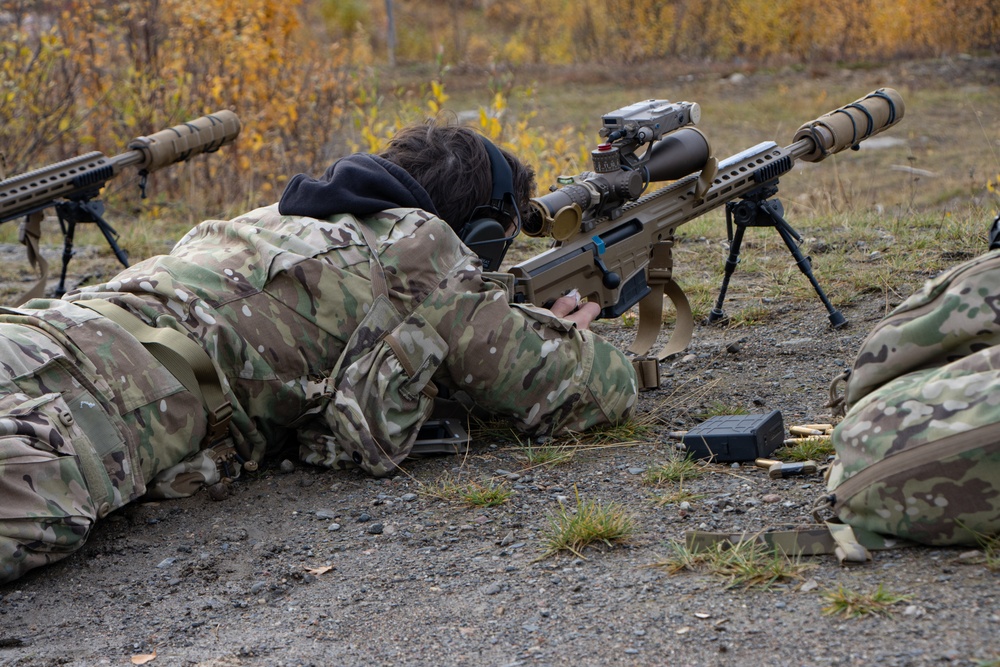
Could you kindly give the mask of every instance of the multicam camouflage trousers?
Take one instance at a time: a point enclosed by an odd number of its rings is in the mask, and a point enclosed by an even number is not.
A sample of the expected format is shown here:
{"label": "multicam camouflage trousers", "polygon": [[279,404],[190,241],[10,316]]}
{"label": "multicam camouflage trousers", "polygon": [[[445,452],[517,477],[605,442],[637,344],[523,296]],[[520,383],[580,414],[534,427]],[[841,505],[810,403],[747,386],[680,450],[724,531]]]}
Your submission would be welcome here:
{"label": "multicam camouflage trousers", "polygon": [[[196,448],[202,434],[190,416],[200,414],[200,404],[125,331],[89,310],[59,301],[31,303],[42,308],[0,309],[0,583],[16,579],[31,569],[63,558],[83,545],[97,520],[145,493],[147,481],[160,469],[172,465]],[[188,415],[180,426],[163,415]],[[132,373],[142,375],[137,383]]]}

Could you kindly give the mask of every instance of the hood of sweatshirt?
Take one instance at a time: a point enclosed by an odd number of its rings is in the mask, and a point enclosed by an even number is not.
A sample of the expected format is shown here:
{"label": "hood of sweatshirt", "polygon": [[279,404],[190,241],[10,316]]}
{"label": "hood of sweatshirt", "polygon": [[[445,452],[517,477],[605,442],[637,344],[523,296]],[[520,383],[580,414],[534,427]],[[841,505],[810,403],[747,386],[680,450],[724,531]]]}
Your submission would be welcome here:
{"label": "hood of sweatshirt", "polygon": [[418,208],[438,216],[436,209],[425,189],[402,168],[378,156],[358,153],[340,159],[328,168],[322,178],[316,179],[303,174],[296,175],[289,182],[281,196],[278,208],[280,214],[305,216],[322,219],[338,214],[349,214],[359,217],[366,217],[391,208]]}

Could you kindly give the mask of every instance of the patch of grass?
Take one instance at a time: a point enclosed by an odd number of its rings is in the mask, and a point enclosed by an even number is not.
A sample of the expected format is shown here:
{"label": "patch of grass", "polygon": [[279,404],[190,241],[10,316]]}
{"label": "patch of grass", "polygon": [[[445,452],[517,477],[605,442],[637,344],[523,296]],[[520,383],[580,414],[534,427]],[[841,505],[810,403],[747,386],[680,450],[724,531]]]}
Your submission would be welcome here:
{"label": "patch of grass", "polygon": [[485,484],[477,481],[472,481],[461,483],[449,477],[444,477],[431,484],[422,485],[418,491],[422,495],[447,501],[459,500],[473,506],[480,507],[490,507],[499,505],[509,500],[514,492],[504,482],[498,483],[490,482]]}
{"label": "patch of grass", "polygon": [[420,495],[441,500],[450,501],[457,499],[462,485],[450,476],[444,476],[434,481],[421,484],[417,490]]}
{"label": "patch of grass", "polygon": [[809,437],[798,440],[794,444],[784,446],[774,453],[775,458],[782,460],[801,461],[815,461],[820,462],[825,461],[828,456],[835,454],[835,449],[830,438]]}
{"label": "patch of grass", "polygon": [[994,572],[1000,572],[1000,536],[996,536],[983,542],[982,546],[984,554],[984,563],[987,568]]}
{"label": "patch of grass", "polygon": [[726,588],[767,589],[776,584],[800,579],[803,572],[815,566],[802,562],[755,540],[750,540],[732,544],[716,544],[706,549],[695,550],[680,542],[669,543],[670,553],[652,565],[662,569],[673,575],[684,571],[707,572],[726,581]]}
{"label": "patch of grass", "polygon": [[967,559],[963,559],[963,562],[974,564],[981,564],[991,571],[996,572],[1000,572],[1000,535],[989,536],[971,529],[960,522],[961,526],[973,533],[981,551],[981,557],[977,555],[973,558]]}
{"label": "patch of grass", "polygon": [[862,593],[845,589],[842,585],[835,591],[826,591],[821,595],[829,602],[822,610],[825,615],[837,615],[847,618],[856,618],[866,615],[873,614],[891,617],[890,606],[909,599],[910,595],[898,595],[885,590],[880,583],[873,593]]}
{"label": "patch of grass", "polygon": [[611,547],[630,538],[635,531],[634,520],[623,507],[615,503],[604,504],[593,501],[582,501],[577,493],[577,502],[575,507],[571,509],[563,506],[549,518],[550,525],[543,535],[545,550],[540,558],[544,558],[566,550],[582,559],[582,551],[593,544],[602,544]]}
{"label": "patch of grass", "polygon": [[483,484],[478,482],[469,482],[460,492],[460,497],[464,502],[477,507],[491,507],[500,505],[509,500],[514,492],[504,482]]}
{"label": "patch of grass", "polygon": [[661,506],[673,504],[678,504],[685,501],[690,502],[703,498],[706,494],[699,494],[693,493],[682,488],[680,488],[675,491],[670,493],[661,495],[656,498],[657,504]]}
{"label": "patch of grass", "polygon": [[547,444],[534,446],[530,444],[522,447],[521,452],[526,461],[532,466],[557,465],[567,463],[572,460],[575,453],[573,449],[567,446],[558,444]]}
{"label": "patch of grass", "polygon": [[579,444],[593,446],[606,446],[634,442],[645,438],[650,435],[650,425],[635,419],[631,419],[619,424],[598,426],[577,437]]}
{"label": "patch of grass", "polygon": [[704,474],[705,470],[704,466],[694,459],[686,458],[673,460],[648,468],[643,475],[643,483],[649,485],[657,485],[666,482],[682,482],[686,479],[694,479]]}
{"label": "patch of grass", "polygon": [[745,407],[723,403],[722,401],[714,401],[703,410],[695,415],[699,420],[706,420],[715,416],[740,415],[750,414]]}
{"label": "patch of grass", "polygon": [[739,310],[730,317],[729,325],[734,328],[741,327],[747,327],[769,322],[773,316],[773,308],[763,305],[753,305]]}

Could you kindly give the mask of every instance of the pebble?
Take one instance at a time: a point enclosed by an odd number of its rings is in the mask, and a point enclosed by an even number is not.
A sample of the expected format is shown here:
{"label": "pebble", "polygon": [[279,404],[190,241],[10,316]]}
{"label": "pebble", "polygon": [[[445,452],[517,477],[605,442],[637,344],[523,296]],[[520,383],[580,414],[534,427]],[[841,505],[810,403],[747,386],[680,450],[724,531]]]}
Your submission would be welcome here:
{"label": "pebble", "polygon": [[288,459],[284,459],[281,463],[279,468],[282,473],[289,473],[294,472],[295,468],[294,463]]}
{"label": "pebble", "polygon": [[405,502],[411,502],[416,500],[418,496],[414,493],[406,493],[401,496],[401,500]]}
{"label": "pebble", "polygon": [[361,513],[357,518],[357,522],[360,523],[364,523],[370,521],[372,517],[369,514],[365,513]]}
{"label": "pebble", "polygon": [[370,534],[378,535],[383,533],[384,527],[382,523],[373,523],[367,528],[367,532]]}
{"label": "pebble", "polygon": [[172,565],[176,562],[176,558],[170,557],[164,559],[159,563],[155,566],[160,569],[166,568]]}
{"label": "pebble", "polygon": [[778,494],[766,494],[760,499],[766,503],[774,503],[782,501],[782,496]]}
{"label": "pebble", "polygon": [[646,471],[644,467],[628,467],[628,473],[632,475],[639,475]]}
{"label": "pebble", "polygon": [[320,510],[315,512],[315,515],[318,519],[327,520],[336,518],[336,514],[333,512],[325,510]]}
{"label": "pebble", "polygon": [[485,595],[493,595],[497,594],[501,592],[502,588],[500,583],[495,582],[486,587],[483,591]]}
{"label": "pebble", "polygon": [[329,525],[328,530],[329,531],[331,532],[340,530],[341,526],[339,523],[333,523]]}

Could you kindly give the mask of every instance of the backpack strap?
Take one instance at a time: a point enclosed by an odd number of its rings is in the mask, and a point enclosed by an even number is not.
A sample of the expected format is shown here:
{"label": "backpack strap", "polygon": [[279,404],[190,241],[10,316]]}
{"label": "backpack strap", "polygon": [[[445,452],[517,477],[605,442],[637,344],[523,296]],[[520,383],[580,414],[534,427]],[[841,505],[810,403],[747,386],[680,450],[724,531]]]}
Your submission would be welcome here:
{"label": "backpack strap", "polygon": [[209,432],[205,445],[210,445],[226,436],[233,408],[224,394],[218,374],[207,352],[199,345],[177,330],[150,326],[128,311],[108,301],[101,299],[74,300],[74,305],[88,308],[97,312],[124,329],[137,340],[172,374],[193,394],[200,399],[208,414]]}
{"label": "backpack strap", "polygon": [[791,556],[836,555],[841,565],[866,563],[872,559],[870,550],[881,550],[911,546],[911,542],[887,538],[881,535],[834,521],[828,521],[814,526],[737,534],[690,531],[685,536],[686,546],[694,552],[719,544],[734,545],[747,542],[759,542]]}

